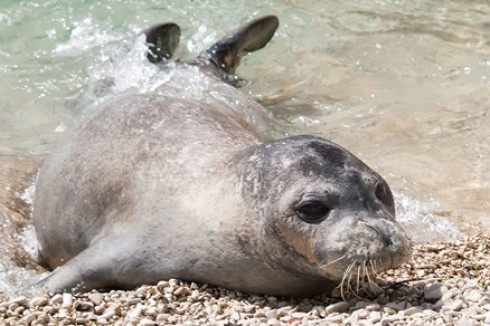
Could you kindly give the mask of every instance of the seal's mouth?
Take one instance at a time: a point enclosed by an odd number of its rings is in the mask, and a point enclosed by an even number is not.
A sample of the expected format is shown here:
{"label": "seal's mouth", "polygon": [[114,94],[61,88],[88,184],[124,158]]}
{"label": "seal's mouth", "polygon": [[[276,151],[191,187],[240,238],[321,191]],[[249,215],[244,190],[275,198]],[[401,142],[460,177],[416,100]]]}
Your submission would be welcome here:
{"label": "seal's mouth", "polygon": [[[351,236],[357,240],[345,241],[338,241],[336,248],[329,248],[330,254],[322,259],[317,259],[317,262],[328,261],[324,264],[318,263],[318,265],[326,274],[339,280],[349,271],[353,271],[357,274],[372,275],[377,274],[386,270],[399,267],[411,257],[411,241],[402,233],[397,231],[390,233],[387,228],[376,224],[371,224],[365,223],[364,232],[357,232],[356,237]],[[319,256],[320,250],[317,250],[317,257]],[[360,272],[354,271],[360,270]]]}
{"label": "seal's mouth", "polygon": [[354,294],[358,299],[362,288],[368,296],[376,296],[380,294],[376,292],[379,288],[376,284],[375,279],[379,272],[377,266],[379,261],[371,259],[361,260],[356,259],[348,266],[343,275],[339,285],[340,290],[340,294],[343,300],[347,301],[345,296],[346,292]]}
{"label": "seal's mouth", "polygon": [[352,258],[348,257],[350,252],[346,252],[345,254],[326,264],[318,266],[329,279],[335,279],[339,281],[345,280],[347,277],[352,279],[359,278],[363,279],[366,277],[373,277],[386,269],[382,267],[386,265],[381,259],[371,259],[363,257]]}
{"label": "seal's mouth", "polygon": [[328,279],[338,281],[341,297],[347,302],[346,294],[350,293],[359,298],[367,296],[374,297],[381,295],[381,290],[376,281],[377,276],[389,269],[399,267],[392,265],[395,260],[391,254],[388,258],[367,258],[364,256],[357,256],[354,249],[345,253],[341,256],[325,265],[317,265]]}
{"label": "seal's mouth", "polygon": [[[366,221],[359,220],[354,229],[337,238],[335,244],[327,250],[330,254],[316,261],[326,261],[326,264],[317,264],[327,278],[339,281],[342,298],[344,298],[344,290],[358,296],[360,287],[370,296],[375,294],[378,287],[374,281],[377,275],[389,269],[396,268],[400,266],[411,257],[411,243],[404,231],[396,223],[382,219],[370,219]],[[315,246],[317,257],[322,255],[320,246]]]}

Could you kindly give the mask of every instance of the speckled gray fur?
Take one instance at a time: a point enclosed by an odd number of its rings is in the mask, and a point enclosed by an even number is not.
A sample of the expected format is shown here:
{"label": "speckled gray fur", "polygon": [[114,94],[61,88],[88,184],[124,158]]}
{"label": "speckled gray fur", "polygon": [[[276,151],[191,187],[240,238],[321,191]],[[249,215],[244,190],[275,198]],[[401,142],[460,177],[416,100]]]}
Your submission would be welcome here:
{"label": "speckled gray fur", "polygon": [[[347,267],[354,261],[376,261],[379,270],[396,267],[409,258],[411,251],[409,241],[394,217],[393,198],[387,184],[380,176],[343,148],[320,137],[299,136],[263,143],[268,130],[257,130],[269,119],[263,108],[230,85],[223,83],[210,65],[177,63],[168,67],[172,79],[150,94],[126,94],[113,99],[93,111],[49,157],[42,168],[37,185],[34,212],[34,221],[40,245],[40,252],[47,265],[54,270],[48,278],[33,287],[36,291],[52,293],[76,288],[81,291],[96,288],[130,288],[164,279],[176,278],[213,284],[249,292],[288,296],[309,296],[327,291],[339,283]],[[298,217],[297,206],[312,198],[325,204],[330,210],[327,218],[318,223],[307,223]],[[384,204],[375,194],[380,187],[386,193]]]}

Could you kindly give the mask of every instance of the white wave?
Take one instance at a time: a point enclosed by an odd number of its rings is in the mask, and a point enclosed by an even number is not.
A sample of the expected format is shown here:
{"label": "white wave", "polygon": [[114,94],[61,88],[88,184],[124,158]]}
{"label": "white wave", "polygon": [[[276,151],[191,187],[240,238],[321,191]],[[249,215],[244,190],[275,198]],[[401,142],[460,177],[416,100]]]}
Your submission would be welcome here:
{"label": "white wave", "polygon": [[455,225],[445,218],[441,216],[435,215],[431,212],[440,205],[434,199],[430,202],[421,202],[416,199],[406,192],[402,191],[393,191],[396,204],[396,213],[397,219],[403,226],[414,243],[417,244],[428,243],[438,241],[456,240],[464,235]]}

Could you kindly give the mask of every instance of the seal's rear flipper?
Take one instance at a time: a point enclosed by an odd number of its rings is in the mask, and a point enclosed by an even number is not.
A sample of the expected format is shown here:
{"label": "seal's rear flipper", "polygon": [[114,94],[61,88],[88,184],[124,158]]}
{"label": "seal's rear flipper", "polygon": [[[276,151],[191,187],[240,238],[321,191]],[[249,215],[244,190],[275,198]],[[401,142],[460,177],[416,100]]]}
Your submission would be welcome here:
{"label": "seal's rear flipper", "polygon": [[275,16],[265,16],[246,23],[233,31],[229,36],[215,44],[206,51],[202,53],[196,60],[199,64],[213,66],[218,69],[227,74],[233,74],[240,62],[241,57],[248,53],[261,49],[270,41],[279,25],[279,19]]}
{"label": "seal's rear flipper", "polygon": [[144,33],[146,36],[146,40],[149,45],[149,51],[147,56],[150,62],[155,63],[161,62],[170,58],[171,58],[176,48],[178,47],[181,33],[180,28],[177,24],[173,23],[166,23],[162,24],[156,25],[145,30]]}

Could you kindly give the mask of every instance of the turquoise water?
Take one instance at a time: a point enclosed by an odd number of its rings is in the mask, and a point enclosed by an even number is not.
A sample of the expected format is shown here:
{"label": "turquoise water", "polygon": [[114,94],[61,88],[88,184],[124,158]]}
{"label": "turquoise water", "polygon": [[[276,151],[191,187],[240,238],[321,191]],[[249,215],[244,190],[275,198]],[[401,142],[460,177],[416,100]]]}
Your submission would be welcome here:
{"label": "turquoise water", "polygon": [[[446,219],[454,222],[466,233],[490,228],[490,117],[487,113],[490,107],[490,34],[488,30],[490,6],[486,1],[361,1],[197,1],[5,1],[0,2],[0,173],[0,214],[3,218],[2,234],[11,236],[10,220],[11,202],[8,196],[18,184],[30,184],[17,161],[40,162],[84,115],[101,102],[130,88],[143,93],[163,82],[144,58],[144,44],[135,40],[135,35],[150,25],[166,21],[177,22],[182,28],[181,44],[176,55],[185,59],[192,58],[244,21],[267,14],[277,15],[282,23],[272,42],[264,49],[246,57],[237,72],[251,83],[242,90],[267,107],[282,127],[282,136],[301,133],[316,134],[330,139],[349,149],[383,175],[396,193],[398,217],[419,241],[460,235]],[[20,277],[24,271],[8,264],[8,280],[0,270],[0,287],[14,288],[35,278],[32,274]],[[19,243],[35,254],[35,240],[28,225],[28,232],[21,232]],[[0,256],[5,263],[8,255],[6,247],[0,247]]]}

